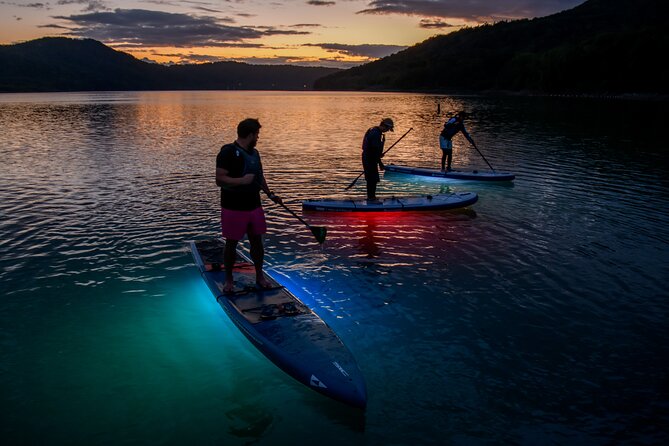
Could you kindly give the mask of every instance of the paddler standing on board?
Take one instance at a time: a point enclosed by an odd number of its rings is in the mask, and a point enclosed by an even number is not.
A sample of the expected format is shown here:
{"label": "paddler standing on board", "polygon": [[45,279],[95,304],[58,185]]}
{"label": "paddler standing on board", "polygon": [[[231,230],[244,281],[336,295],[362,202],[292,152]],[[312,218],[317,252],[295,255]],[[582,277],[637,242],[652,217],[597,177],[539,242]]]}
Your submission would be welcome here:
{"label": "paddler standing on board", "polygon": [[222,234],[225,239],[224,260],[226,279],[223,292],[232,292],[234,285],[232,273],[236,258],[236,246],[246,233],[250,243],[250,255],[255,267],[257,286],[264,288],[272,286],[263,275],[264,248],[261,234],[266,233],[266,223],[259,192],[263,190],[275,203],[282,203],[281,198],[270,191],[264,176],[259,152],[255,147],[257,143],[261,126],[257,119],[248,118],[240,122],[237,128],[238,137],[234,143],[223,145],[216,159],[216,183],[221,189],[221,224]]}
{"label": "paddler standing on board", "polygon": [[468,115],[465,111],[460,111],[454,116],[447,120],[439,137],[440,147],[442,151],[441,166],[441,171],[451,171],[451,167],[453,146],[452,139],[458,132],[462,132],[466,139],[476,148],[476,145],[464,126],[464,120]]}
{"label": "paddler standing on board", "polygon": [[385,141],[384,133],[388,131],[394,131],[394,124],[391,118],[384,118],[379,125],[368,129],[364,136],[362,146],[362,161],[366,183],[367,193],[367,199],[371,201],[377,201],[376,192],[377,185],[380,180],[378,169],[383,170],[385,168],[381,160]]}

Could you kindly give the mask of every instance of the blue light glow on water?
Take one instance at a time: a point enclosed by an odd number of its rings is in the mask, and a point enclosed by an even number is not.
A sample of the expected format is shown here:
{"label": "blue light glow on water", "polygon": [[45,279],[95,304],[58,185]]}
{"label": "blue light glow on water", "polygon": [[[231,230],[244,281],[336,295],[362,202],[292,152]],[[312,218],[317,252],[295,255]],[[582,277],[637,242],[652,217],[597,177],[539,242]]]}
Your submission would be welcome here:
{"label": "blue light glow on water", "polygon": [[[0,95],[0,287],[0,350],[2,438],[18,444],[219,443],[392,444],[661,444],[668,438],[668,393],[669,165],[664,122],[667,107],[664,103],[546,98],[440,97],[412,94],[244,92],[123,92]],[[238,120],[257,116],[263,124],[259,146],[270,186],[299,214],[303,198],[364,196],[364,180],[343,191],[360,171],[360,140],[366,129],[387,115],[395,119],[396,133],[387,135],[389,145],[410,127],[415,129],[386,155],[386,163],[436,168],[440,160],[437,138],[447,112],[464,109],[474,112],[467,128],[494,168],[518,175],[513,183],[493,184],[383,175],[379,195],[477,192],[480,201],[467,209],[422,213],[303,213],[309,224],[328,227],[327,241],[320,247],[309,230],[281,208],[265,202],[269,228],[266,243],[268,269],[332,327],[355,356],[368,384],[369,404],[364,415],[313,392],[278,369],[251,345],[219,307],[194,266],[185,241],[218,236],[218,192],[214,183],[214,160],[221,144],[232,141]],[[454,168],[487,169],[482,158],[461,139],[455,139]],[[621,116],[641,116],[642,133],[620,126]],[[435,99],[444,113],[436,115]]]}

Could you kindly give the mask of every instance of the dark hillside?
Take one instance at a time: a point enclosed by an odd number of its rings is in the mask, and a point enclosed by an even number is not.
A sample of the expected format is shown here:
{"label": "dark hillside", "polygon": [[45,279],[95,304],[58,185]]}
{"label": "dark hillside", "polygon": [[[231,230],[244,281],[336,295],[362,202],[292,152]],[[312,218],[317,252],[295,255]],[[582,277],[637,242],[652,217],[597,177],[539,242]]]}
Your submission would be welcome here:
{"label": "dark hillside", "polygon": [[442,90],[502,90],[571,93],[609,93],[633,92],[666,93],[669,73],[664,62],[669,49],[669,3],[661,0],[642,0],[631,2],[616,0],[590,0],[575,8],[543,18],[506,22],[465,29],[447,35],[434,37],[394,55],[323,78],[316,83],[317,89]]}
{"label": "dark hillside", "polygon": [[0,46],[0,92],[60,91],[132,90],[234,89],[293,90],[311,89],[316,79],[340,71],[332,68],[264,65],[255,65],[233,62],[222,62],[197,65],[185,65],[165,66],[141,61],[128,54],[116,51],[95,40],[87,39],[43,38],[19,44]]}
{"label": "dark hillside", "polygon": [[152,83],[151,78],[160,72],[159,67],[142,62],[127,54],[115,51],[99,42],[90,39],[82,40],[59,38],[43,38],[19,44],[0,47],[0,91],[38,91],[113,90],[141,89],[149,87]]}

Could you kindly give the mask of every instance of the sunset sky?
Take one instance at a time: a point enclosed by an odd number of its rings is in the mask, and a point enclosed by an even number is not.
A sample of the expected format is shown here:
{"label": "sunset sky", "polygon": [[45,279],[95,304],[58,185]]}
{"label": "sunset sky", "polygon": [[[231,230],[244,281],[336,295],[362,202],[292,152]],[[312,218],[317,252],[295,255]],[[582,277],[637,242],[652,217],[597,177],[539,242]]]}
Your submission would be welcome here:
{"label": "sunset sky", "polygon": [[0,44],[10,44],[46,36],[89,37],[137,57],[165,63],[192,63],[226,60],[260,63],[330,66],[345,68],[367,62],[391,54],[435,35],[449,33],[462,27],[513,19],[544,16],[580,5],[584,0],[275,0],[204,0],[182,1],[158,0],[0,0]]}

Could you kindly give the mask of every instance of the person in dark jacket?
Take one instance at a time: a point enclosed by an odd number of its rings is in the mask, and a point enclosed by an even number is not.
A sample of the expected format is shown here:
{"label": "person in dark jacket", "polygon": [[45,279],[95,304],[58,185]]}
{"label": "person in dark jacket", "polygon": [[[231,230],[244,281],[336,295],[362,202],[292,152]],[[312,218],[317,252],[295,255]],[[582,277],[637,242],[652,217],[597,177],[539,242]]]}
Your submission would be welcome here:
{"label": "person in dark jacket", "polygon": [[476,145],[464,126],[464,121],[467,116],[466,112],[461,111],[444,123],[444,128],[440,134],[440,147],[442,151],[441,168],[442,171],[451,171],[452,153],[453,146],[452,139],[458,132],[462,132],[466,139],[476,148]]}
{"label": "person in dark jacket", "polygon": [[258,140],[261,126],[258,120],[249,118],[240,122],[237,128],[238,137],[234,142],[223,146],[216,158],[216,183],[221,189],[221,222],[222,234],[225,239],[224,262],[226,277],[223,292],[228,293],[233,291],[233,269],[236,257],[236,248],[239,241],[247,234],[250,244],[250,252],[255,268],[257,285],[265,289],[271,284],[264,278],[263,271],[264,250],[262,236],[266,231],[266,221],[260,198],[260,190],[264,191],[274,203],[282,203],[281,198],[271,192],[265,179],[259,152],[255,147]]}
{"label": "person in dark jacket", "polygon": [[394,131],[394,124],[391,118],[384,118],[379,125],[368,129],[364,136],[362,146],[362,161],[367,190],[367,200],[376,200],[376,191],[377,185],[380,180],[378,169],[383,170],[385,168],[381,160],[385,141],[385,137],[384,133],[388,131]]}

